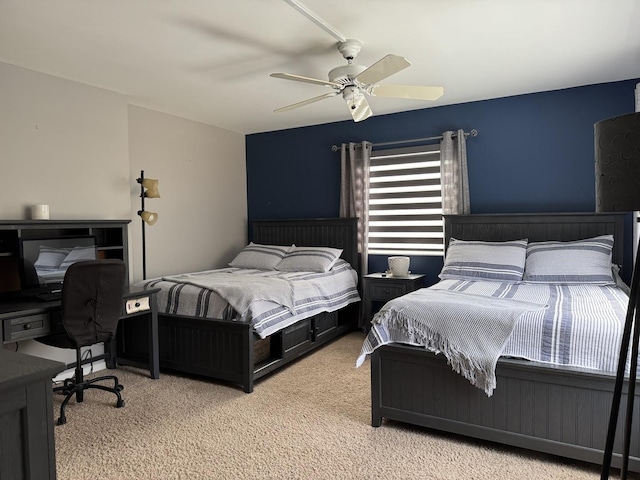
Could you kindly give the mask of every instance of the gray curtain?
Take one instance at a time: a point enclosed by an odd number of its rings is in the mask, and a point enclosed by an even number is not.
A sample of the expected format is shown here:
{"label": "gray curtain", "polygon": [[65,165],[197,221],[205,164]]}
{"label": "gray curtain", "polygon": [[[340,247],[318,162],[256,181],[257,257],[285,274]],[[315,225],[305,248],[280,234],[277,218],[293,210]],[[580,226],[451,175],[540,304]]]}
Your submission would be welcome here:
{"label": "gray curtain", "polygon": [[367,233],[368,229],[368,223],[369,181],[368,176],[372,146],[370,142],[364,141],[358,144],[350,143],[341,145],[341,178],[340,201],[340,217],[358,217],[358,249],[360,256],[361,275],[366,275],[368,271],[367,259],[368,243]]}
{"label": "gray curtain", "polygon": [[442,139],[440,144],[441,152],[441,172],[442,202],[443,214],[470,214],[470,208],[469,189],[467,161],[465,132],[461,129],[456,132],[451,131],[447,131],[442,134]]}

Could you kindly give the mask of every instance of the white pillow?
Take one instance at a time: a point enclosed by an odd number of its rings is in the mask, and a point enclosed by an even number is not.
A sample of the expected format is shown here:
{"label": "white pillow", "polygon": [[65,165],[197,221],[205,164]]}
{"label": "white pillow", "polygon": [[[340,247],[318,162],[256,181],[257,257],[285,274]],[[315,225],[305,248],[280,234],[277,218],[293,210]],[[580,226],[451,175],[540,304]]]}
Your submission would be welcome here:
{"label": "white pillow", "polygon": [[451,237],[443,268],[439,276],[442,279],[485,280],[507,282],[518,282],[522,280],[524,270],[527,245],[527,239],[499,242],[471,241],[458,240]]}
{"label": "white pillow", "polygon": [[60,266],[72,249],[66,248],[59,248],[49,247],[41,244],[38,258],[34,264],[34,267],[40,270],[58,270]]}
{"label": "white pillow", "polygon": [[612,235],[603,235],[588,239],[564,242],[555,241],[530,243],[527,248],[524,281],[529,283],[592,284],[606,285],[615,283],[612,274],[612,253],[614,240]]}
{"label": "white pillow", "polygon": [[283,259],[276,265],[275,269],[281,271],[297,271],[318,272],[323,273],[329,271],[342,253],[342,249],[326,247],[301,247],[293,246]]}
{"label": "white pillow", "polygon": [[229,264],[230,267],[253,269],[266,270],[272,270],[291,248],[290,246],[263,245],[250,242]]}
{"label": "white pillow", "polygon": [[93,246],[75,246],[69,253],[61,264],[60,269],[66,270],[70,265],[74,263],[79,261],[92,260],[96,260],[96,248]]}

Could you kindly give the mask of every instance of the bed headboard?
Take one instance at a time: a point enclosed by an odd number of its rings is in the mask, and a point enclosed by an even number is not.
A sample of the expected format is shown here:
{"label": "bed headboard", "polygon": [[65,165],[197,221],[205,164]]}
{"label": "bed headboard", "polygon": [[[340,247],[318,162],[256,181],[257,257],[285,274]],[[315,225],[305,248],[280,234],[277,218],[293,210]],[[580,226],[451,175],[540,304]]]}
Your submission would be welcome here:
{"label": "bed headboard", "polygon": [[530,242],[534,242],[550,240],[561,241],[570,241],[593,237],[599,235],[610,234],[614,235],[614,245],[612,261],[619,265],[623,265],[624,243],[624,222],[625,214],[569,213],[546,213],[542,214],[494,214],[472,215],[445,215],[445,248],[451,237],[462,240],[502,241],[528,238]]}
{"label": "bed headboard", "polygon": [[342,258],[351,264],[356,271],[360,273],[360,263],[357,245],[357,218],[316,218],[310,219],[266,220],[253,220],[253,242],[258,243],[275,245],[320,246],[339,248],[343,249]]}

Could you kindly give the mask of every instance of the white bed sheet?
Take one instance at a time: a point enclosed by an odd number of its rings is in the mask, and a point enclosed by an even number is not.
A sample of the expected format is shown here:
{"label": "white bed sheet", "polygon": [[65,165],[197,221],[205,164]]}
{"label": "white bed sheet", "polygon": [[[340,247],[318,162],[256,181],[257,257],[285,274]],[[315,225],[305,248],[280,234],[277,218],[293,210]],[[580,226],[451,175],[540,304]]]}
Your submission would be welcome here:
{"label": "white bed sheet", "polygon": [[229,318],[237,321],[250,322],[258,336],[264,338],[303,319],[324,312],[333,312],[360,300],[357,288],[357,273],[346,261],[339,259],[328,273],[297,272],[286,272],[230,268],[211,270],[217,274],[224,273],[231,275],[250,275],[262,278],[272,277],[289,281],[293,287],[295,312],[285,306],[266,300],[255,299],[243,317],[237,316],[234,311],[229,314],[228,301],[212,290],[191,284],[162,278],[149,279],[135,284],[140,286],[160,288],[157,298],[159,312],[179,316],[189,316],[203,318]]}
{"label": "white bed sheet", "polygon": [[[549,305],[545,309],[527,312],[520,316],[500,356],[520,358],[550,364],[581,367],[607,372],[615,372],[628,302],[626,291],[616,286],[511,283],[457,280],[443,280],[429,288],[453,291],[498,298],[505,298]],[[372,328],[364,342],[362,353],[367,354],[384,344],[396,342],[413,344],[409,338],[403,339],[403,333],[387,326],[385,320],[387,310],[402,308],[402,297],[389,302],[377,313],[372,322]]]}

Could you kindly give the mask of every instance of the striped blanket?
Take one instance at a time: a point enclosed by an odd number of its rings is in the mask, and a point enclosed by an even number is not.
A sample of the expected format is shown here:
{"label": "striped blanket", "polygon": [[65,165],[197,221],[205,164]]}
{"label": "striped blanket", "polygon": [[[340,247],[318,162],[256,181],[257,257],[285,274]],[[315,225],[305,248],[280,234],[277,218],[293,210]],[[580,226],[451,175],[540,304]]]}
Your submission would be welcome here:
{"label": "striped blanket", "polygon": [[[262,338],[304,319],[322,312],[330,312],[335,311],[360,300],[357,288],[357,272],[345,261],[340,258],[328,273],[295,272],[283,272],[271,270],[259,270],[235,268],[228,268],[197,272],[197,275],[177,276],[144,280],[135,284],[139,286],[160,288],[157,298],[159,312],[178,316],[206,318],[229,318],[239,321],[251,323],[256,333]],[[228,314],[230,298],[225,298],[229,291],[222,287],[216,288],[205,278],[209,275],[223,280],[235,275],[244,279],[254,277],[256,286],[274,279],[276,283],[290,285],[293,289],[293,299],[286,298],[274,301],[264,298],[264,287],[246,290],[254,297],[242,299],[237,305],[241,311]],[[247,305],[246,309],[238,305]],[[282,294],[277,295],[284,298]]]}
{"label": "striped blanket", "polygon": [[[486,297],[493,299],[510,299],[539,304],[547,304],[549,308],[526,311],[519,317],[501,352],[501,356],[507,356],[551,364],[574,366],[609,372],[616,372],[619,348],[628,300],[626,293],[621,289],[614,286],[507,283],[480,281],[451,280],[444,280],[424,291],[437,291],[442,290]],[[388,302],[372,321],[372,328],[364,342],[359,361],[382,345],[395,342],[422,346],[434,350],[433,346],[419,340],[413,335],[408,335],[391,320],[394,316],[393,311],[402,311],[405,300],[410,294]],[[478,334],[478,328],[468,331],[474,336]],[[415,328],[415,323],[411,323],[410,329]]]}
{"label": "striped blanket", "polygon": [[293,299],[293,285],[291,281],[272,276],[264,277],[236,272],[213,272],[209,271],[163,277],[163,281],[186,283],[214,291],[226,300],[240,316],[244,316],[255,301],[266,300],[287,308],[290,312],[295,313],[295,307]]}

